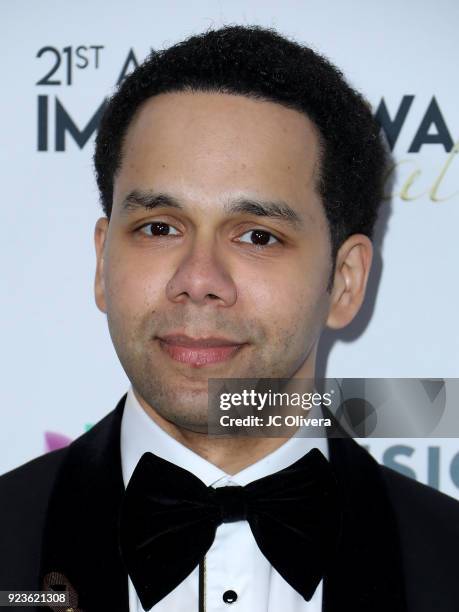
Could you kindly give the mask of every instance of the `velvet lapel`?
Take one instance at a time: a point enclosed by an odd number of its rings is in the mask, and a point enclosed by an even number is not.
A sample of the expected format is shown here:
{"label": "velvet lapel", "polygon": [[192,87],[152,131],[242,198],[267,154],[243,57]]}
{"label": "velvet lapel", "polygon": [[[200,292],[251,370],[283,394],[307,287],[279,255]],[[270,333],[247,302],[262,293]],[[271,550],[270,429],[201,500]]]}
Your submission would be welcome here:
{"label": "velvet lapel", "polygon": [[394,512],[388,498],[378,464],[371,456],[352,439],[334,439],[329,439],[330,457],[344,500],[344,516],[341,540],[335,564],[324,580],[323,599],[323,612],[342,612],[347,609],[356,612],[403,612],[407,610],[405,600],[400,543]]}
{"label": "velvet lapel", "polygon": [[50,500],[43,541],[40,577],[42,586],[45,576],[52,572],[57,572],[65,577],[61,582],[69,582],[74,589],[78,598],[78,605],[75,609],[91,612],[106,610],[113,612],[129,612],[127,574],[122,563],[118,546],[118,520],[120,504],[124,493],[121,468],[120,439],[121,420],[126,396],[124,396],[115,409],[89,431],[71,444],[59,472]]}

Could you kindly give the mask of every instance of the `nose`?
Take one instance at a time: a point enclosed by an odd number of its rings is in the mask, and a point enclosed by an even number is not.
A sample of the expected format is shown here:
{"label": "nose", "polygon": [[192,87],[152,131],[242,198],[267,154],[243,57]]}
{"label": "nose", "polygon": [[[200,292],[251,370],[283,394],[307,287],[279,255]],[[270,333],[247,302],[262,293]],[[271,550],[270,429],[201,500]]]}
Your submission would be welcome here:
{"label": "nose", "polygon": [[236,302],[237,296],[236,286],[227,266],[224,262],[221,254],[217,253],[217,247],[207,242],[198,244],[197,240],[180,261],[172,277],[166,285],[166,294],[168,299],[177,303],[190,301],[197,305],[203,305],[209,303],[213,303],[225,306],[231,306]]}

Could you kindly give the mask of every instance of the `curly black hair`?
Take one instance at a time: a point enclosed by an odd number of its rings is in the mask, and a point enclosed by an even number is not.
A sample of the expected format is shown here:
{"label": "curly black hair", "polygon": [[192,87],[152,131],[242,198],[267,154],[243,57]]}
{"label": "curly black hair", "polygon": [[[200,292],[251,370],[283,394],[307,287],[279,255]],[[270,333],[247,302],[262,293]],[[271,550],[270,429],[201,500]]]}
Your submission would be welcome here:
{"label": "curly black hair", "polygon": [[383,192],[383,184],[388,162],[388,157],[380,133],[380,128],[373,116],[368,102],[346,82],[341,72],[326,59],[309,48],[287,39],[271,29],[237,25],[209,31],[191,37],[164,50],[155,51],[123,81],[108,102],[100,123],[94,154],[95,171],[104,213],[110,218],[112,205],[114,177],[122,162],[122,145],[129,125],[136,111],[145,100],[161,93],[187,91],[197,91],[236,94],[260,100],[275,102],[305,114],[318,128],[321,141],[320,175],[317,188],[322,200],[329,224],[333,261],[339,247],[346,238],[355,233],[362,233],[371,238]]}

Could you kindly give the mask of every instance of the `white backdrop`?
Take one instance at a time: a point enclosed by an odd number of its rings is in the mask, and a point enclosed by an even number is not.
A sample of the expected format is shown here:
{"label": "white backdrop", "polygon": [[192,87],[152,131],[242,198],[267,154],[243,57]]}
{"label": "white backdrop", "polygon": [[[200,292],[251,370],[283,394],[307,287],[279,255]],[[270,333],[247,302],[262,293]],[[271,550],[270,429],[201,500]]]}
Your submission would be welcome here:
{"label": "white backdrop", "polygon": [[[128,384],[111,344],[104,317],[95,307],[92,290],[94,264],[93,227],[100,212],[91,161],[94,136],[90,122],[107,94],[111,92],[121,74],[149,52],[208,28],[232,23],[269,25],[325,54],[342,69],[352,83],[366,95],[376,111],[384,98],[387,125],[397,137],[393,150],[399,166],[392,207],[387,202],[382,225],[389,225],[372,277],[368,302],[355,324],[335,341],[327,336],[322,344],[320,371],[332,377],[459,377],[459,346],[457,324],[459,293],[457,277],[459,208],[459,182],[454,144],[459,141],[458,86],[456,57],[459,5],[455,0],[387,0],[383,4],[361,0],[286,0],[282,2],[247,0],[170,0],[166,3],[148,0],[74,3],[48,0],[2,0],[0,4],[2,155],[2,235],[0,257],[2,285],[1,329],[2,345],[2,401],[0,405],[0,473],[77,436],[113,408]],[[459,498],[459,440],[377,440],[367,445],[378,459]]]}

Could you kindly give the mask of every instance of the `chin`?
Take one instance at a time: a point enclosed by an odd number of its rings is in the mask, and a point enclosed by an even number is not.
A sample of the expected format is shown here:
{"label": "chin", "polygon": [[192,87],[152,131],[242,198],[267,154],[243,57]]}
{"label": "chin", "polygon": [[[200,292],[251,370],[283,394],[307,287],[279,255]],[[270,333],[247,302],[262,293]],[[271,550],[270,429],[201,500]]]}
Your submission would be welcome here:
{"label": "chin", "polygon": [[207,434],[208,429],[207,408],[205,414],[197,416],[196,413],[189,412],[185,413],[170,415],[161,415],[173,425],[183,431],[187,431],[195,433],[200,433]]}

